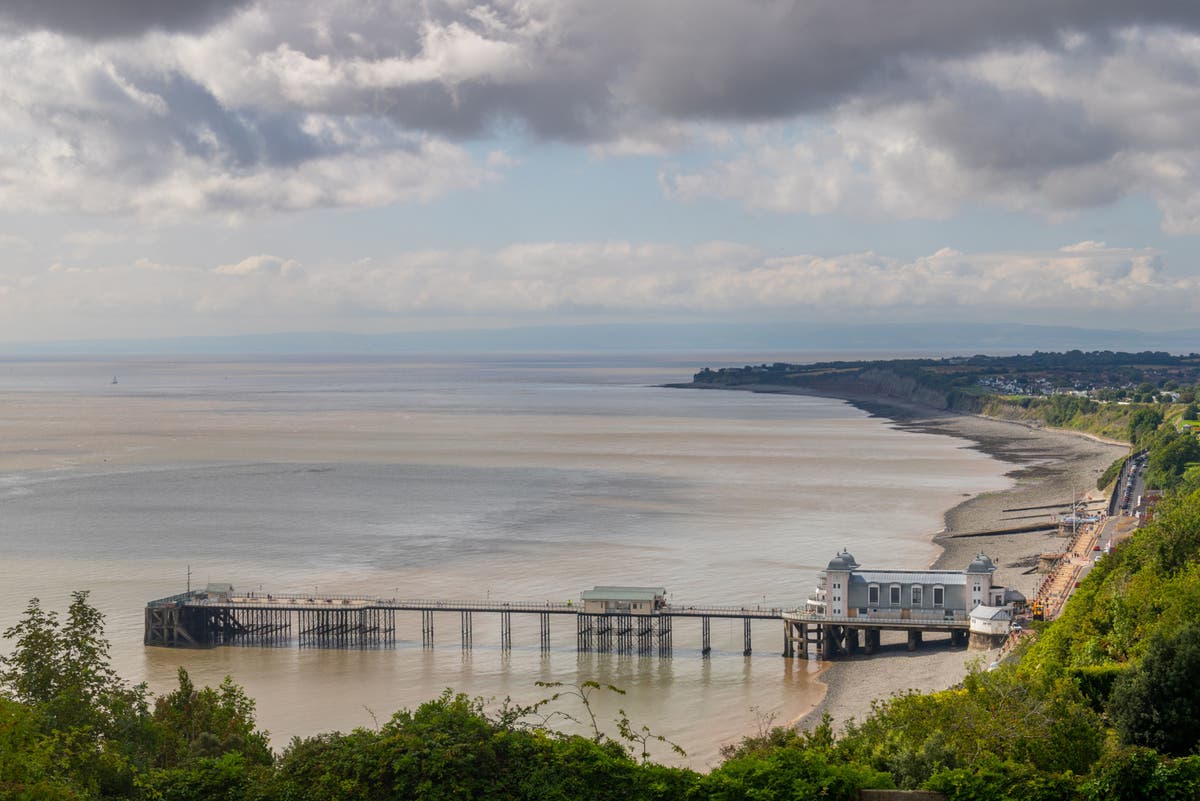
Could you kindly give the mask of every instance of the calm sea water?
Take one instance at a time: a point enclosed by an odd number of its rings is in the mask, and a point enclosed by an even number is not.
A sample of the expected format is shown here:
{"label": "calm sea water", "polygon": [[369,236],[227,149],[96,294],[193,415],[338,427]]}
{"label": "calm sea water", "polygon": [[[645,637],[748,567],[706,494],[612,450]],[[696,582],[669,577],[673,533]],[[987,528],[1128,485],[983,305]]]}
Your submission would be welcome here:
{"label": "calm sea water", "polygon": [[184,589],[190,567],[193,585],[219,580],[262,591],[362,592],[386,596],[531,600],[568,599],[597,584],[664,584],[676,603],[794,606],[803,602],[820,567],[844,545],[863,563],[921,567],[937,556],[928,538],[941,527],[941,513],[968,494],[1007,486],[1003,466],[954,439],[905,431],[832,399],[659,388],[660,383],[687,380],[697,368],[738,358],[670,354],[653,356],[446,359],[20,361],[0,365],[0,625],[10,626],[31,596],[61,609],[72,589],[87,589],[107,616],[115,663],[124,676],[165,690],[180,664],[207,683],[231,674],[257,698],[260,720],[280,746],[293,736],[371,724],[450,688],[476,696],[534,701],[545,694],[534,682],[599,680],[627,690],[600,703],[609,716],[619,707],[684,746],[696,768],[715,762],[718,746],[754,729],[760,713],[785,721],[806,712],[817,698],[812,665],[781,659],[782,627],[756,623],[753,657],[743,658],[740,624],[714,623],[714,657],[700,659],[698,624],[679,623],[673,660],[575,653],[572,625],[559,623],[549,655],[539,653],[536,625],[514,620],[514,649],[499,650],[499,621],[476,615],[473,651],[459,648],[457,614],[437,618],[437,647],[422,649],[419,616],[402,620],[401,642],[395,650],[368,652],[241,648],[186,651],[142,647],[143,603]]}

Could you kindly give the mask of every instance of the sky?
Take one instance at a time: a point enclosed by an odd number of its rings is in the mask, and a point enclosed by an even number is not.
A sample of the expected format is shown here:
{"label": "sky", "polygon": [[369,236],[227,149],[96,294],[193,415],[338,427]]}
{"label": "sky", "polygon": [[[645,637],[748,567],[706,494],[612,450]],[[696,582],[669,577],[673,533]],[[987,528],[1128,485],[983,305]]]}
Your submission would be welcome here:
{"label": "sky", "polygon": [[740,322],[1023,322],[1153,330],[1194,327],[1200,319],[1200,4],[1192,0],[651,0],[183,0],[4,0],[0,19],[0,342],[161,337],[300,331],[383,332],[566,324]]}

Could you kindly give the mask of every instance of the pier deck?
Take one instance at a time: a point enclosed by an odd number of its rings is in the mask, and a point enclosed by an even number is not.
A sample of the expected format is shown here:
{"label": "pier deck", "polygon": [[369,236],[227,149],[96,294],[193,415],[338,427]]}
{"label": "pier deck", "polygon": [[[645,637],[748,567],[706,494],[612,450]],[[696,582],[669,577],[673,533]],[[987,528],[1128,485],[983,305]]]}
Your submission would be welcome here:
{"label": "pier deck", "polygon": [[879,628],[901,628],[914,632],[917,643],[922,631],[949,631],[957,643],[960,631],[965,640],[967,620],[912,621],[826,620],[777,607],[669,604],[641,614],[626,611],[593,613],[577,602],[381,598],[377,596],[255,593],[213,595],[205,591],[193,591],[148,602],[145,611],[144,643],[150,646],[200,648],[227,645],[368,649],[397,646],[397,615],[419,613],[423,647],[433,647],[436,617],[455,616],[462,649],[472,648],[475,614],[499,616],[501,649],[512,649],[512,615],[537,616],[541,651],[551,650],[551,619],[575,618],[576,650],[672,656],[675,620],[699,619],[701,655],[711,654],[711,620],[742,620],[744,655],[752,654],[751,625],[754,621],[775,620],[784,622],[784,657],[815,655],[828,658],[856,650],[858,630],[865,630],[868,645],[878,642]]}

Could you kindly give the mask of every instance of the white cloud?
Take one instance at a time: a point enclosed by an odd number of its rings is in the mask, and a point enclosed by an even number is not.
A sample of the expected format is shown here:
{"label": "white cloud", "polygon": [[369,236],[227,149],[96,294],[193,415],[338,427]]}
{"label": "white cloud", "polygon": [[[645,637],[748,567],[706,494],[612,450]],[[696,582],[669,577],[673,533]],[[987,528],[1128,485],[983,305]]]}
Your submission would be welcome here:
{"label": "white cloud", "polygon": [[296,260],[264,253],[208,269],[160,264],[146,259],[126,266],[89,268],[55,265],[0,296],[0,319],[32,308],[51,318],[67,313],[106,317],[248,320],[263,317],[286,322],[356,317],[396,319],[464,315],[549,315],[590,311],[648,317],[668,312],[701,315],[752,315],[758,317],[877,315],[915,309],[978,320],[1045,319],[1083,321],[1155,304],[1158,325],[1200,312],[1200,278],[1171,275],[1156,250],[1112,248],[1096,242],[1081,242],[1052,251],[969,253],[946,249],[910,261],[868,252],[826,257],[809,255],[777,256],[738,243],[712,242],[692,248],[615,241],[570,243],[528,243],[487,251],[473,249],[406,252],[389,259],[346,265],[301,264]]}

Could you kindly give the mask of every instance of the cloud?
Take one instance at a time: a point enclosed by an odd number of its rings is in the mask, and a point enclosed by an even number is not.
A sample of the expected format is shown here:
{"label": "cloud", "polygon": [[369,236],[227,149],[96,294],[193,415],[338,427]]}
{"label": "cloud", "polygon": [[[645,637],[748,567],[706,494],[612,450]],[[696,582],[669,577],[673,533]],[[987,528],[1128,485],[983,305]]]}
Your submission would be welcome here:
{"label": "cloud", "polygon": [[1158,251],[1116,248],[1097,242],[1080,242],[1057,250],[971,253],[945,249],[908,261],[869,252],[833,256],[769,255],[742,243],[712,242],[689,248],[615,241],[526,243],[489,251],[471,249],[405,252],[389,259],[346,265],[301,264],[296,260],[264,253],[214,268],[186,267],[147,261],[95,269],[55,265],[0,297],[0,318],[36,309],[40,315],[192,320],[230,319],[240,326],[248,319],[267,318],[301,328],[308,321],[352,318],[401,321],[461,315],[520,316],[526,319],[550,319],[558,315],[614,314],[642,319],[677,316],[829,319],[830,315],[883,319],[913,312],[972,320],[1048,319],[1081,322],[1154,304],[1160,324],[1191,319],[1200,309],[1200,278],[1171,275]]}
{"label": "cloud", "polygon": [[44,29],[89,39],[135,36],[151,30],[190,31],[202,30],[233,11],[248,4],[250,0],[102,0],[52,0],[6,0],[0,8],[0,20],[23,28]]}
{"label": "cloud", "polygon": [[[1169,233],[1200,232],[1200,139],[1200,5],[1190,0],[1011,0],[913,0],[885,13],[874,0],[591,2],[587,0],[379,0],[197,0],[191,3],[130,0],[102,3],[18,1],[6,4],[7,29],[0,29],[0,206],[131,214],[244,213],[405,202],[481,185],[509,162],[474,163],[465,148],[497,134],[580,144],[605,157],[688,155],[688,168],[663,167],[663,185],[678,199],[719,197],[782,213],[832,213],[941,218],[981,202],[1055,217],[1141,193],[1157,201]],[[339,173],[371,186],[358,192]]]}
{"label": "cloud", "polygon": [[1163,229],[1172,234],[1200,233],[1200,142],[1193,134],[1200,121],[1200,37],[1156,29],[1121,32],[1102,52],[1084,46],[1085,54],[1029,47],[993,51],[911,69],[914,82],[907,92],[884,98],[850,100],[814,124],[763,126],[742,137],[727,157],[690,169],[663,169],[659,179],[668,195],[683,200],[730,198],[750,207],[785,214],[850,214],[868,218],[943,219],[974,203],[1058,218],[1136,195],[1149,196],[1163,211]]}
{"label": "cloud", "polygon": [[16,235],[4,233],[0,233],[0,249],[6,249],[29,252],[33,249],[32,244],[26,239]]}
{"label": "cloud", "polygon": [[109,47],[96,45],[81,58],[76,46],[46,33],[0,43],[0,64],[9,80],[0,92],[8,102],[1,105],[0,208],[48,211],[67,209],[173,220],[185,215],[211,213],[237,216],[312,208],[374,206],[403,201],[424,201],[458,189],[476,187],[498,176],[494,169],[478,163],[460,146],[369,118],[231,108],[223,104],[201,83],[179,73],[160,74],[145,64],[127,62]]}

